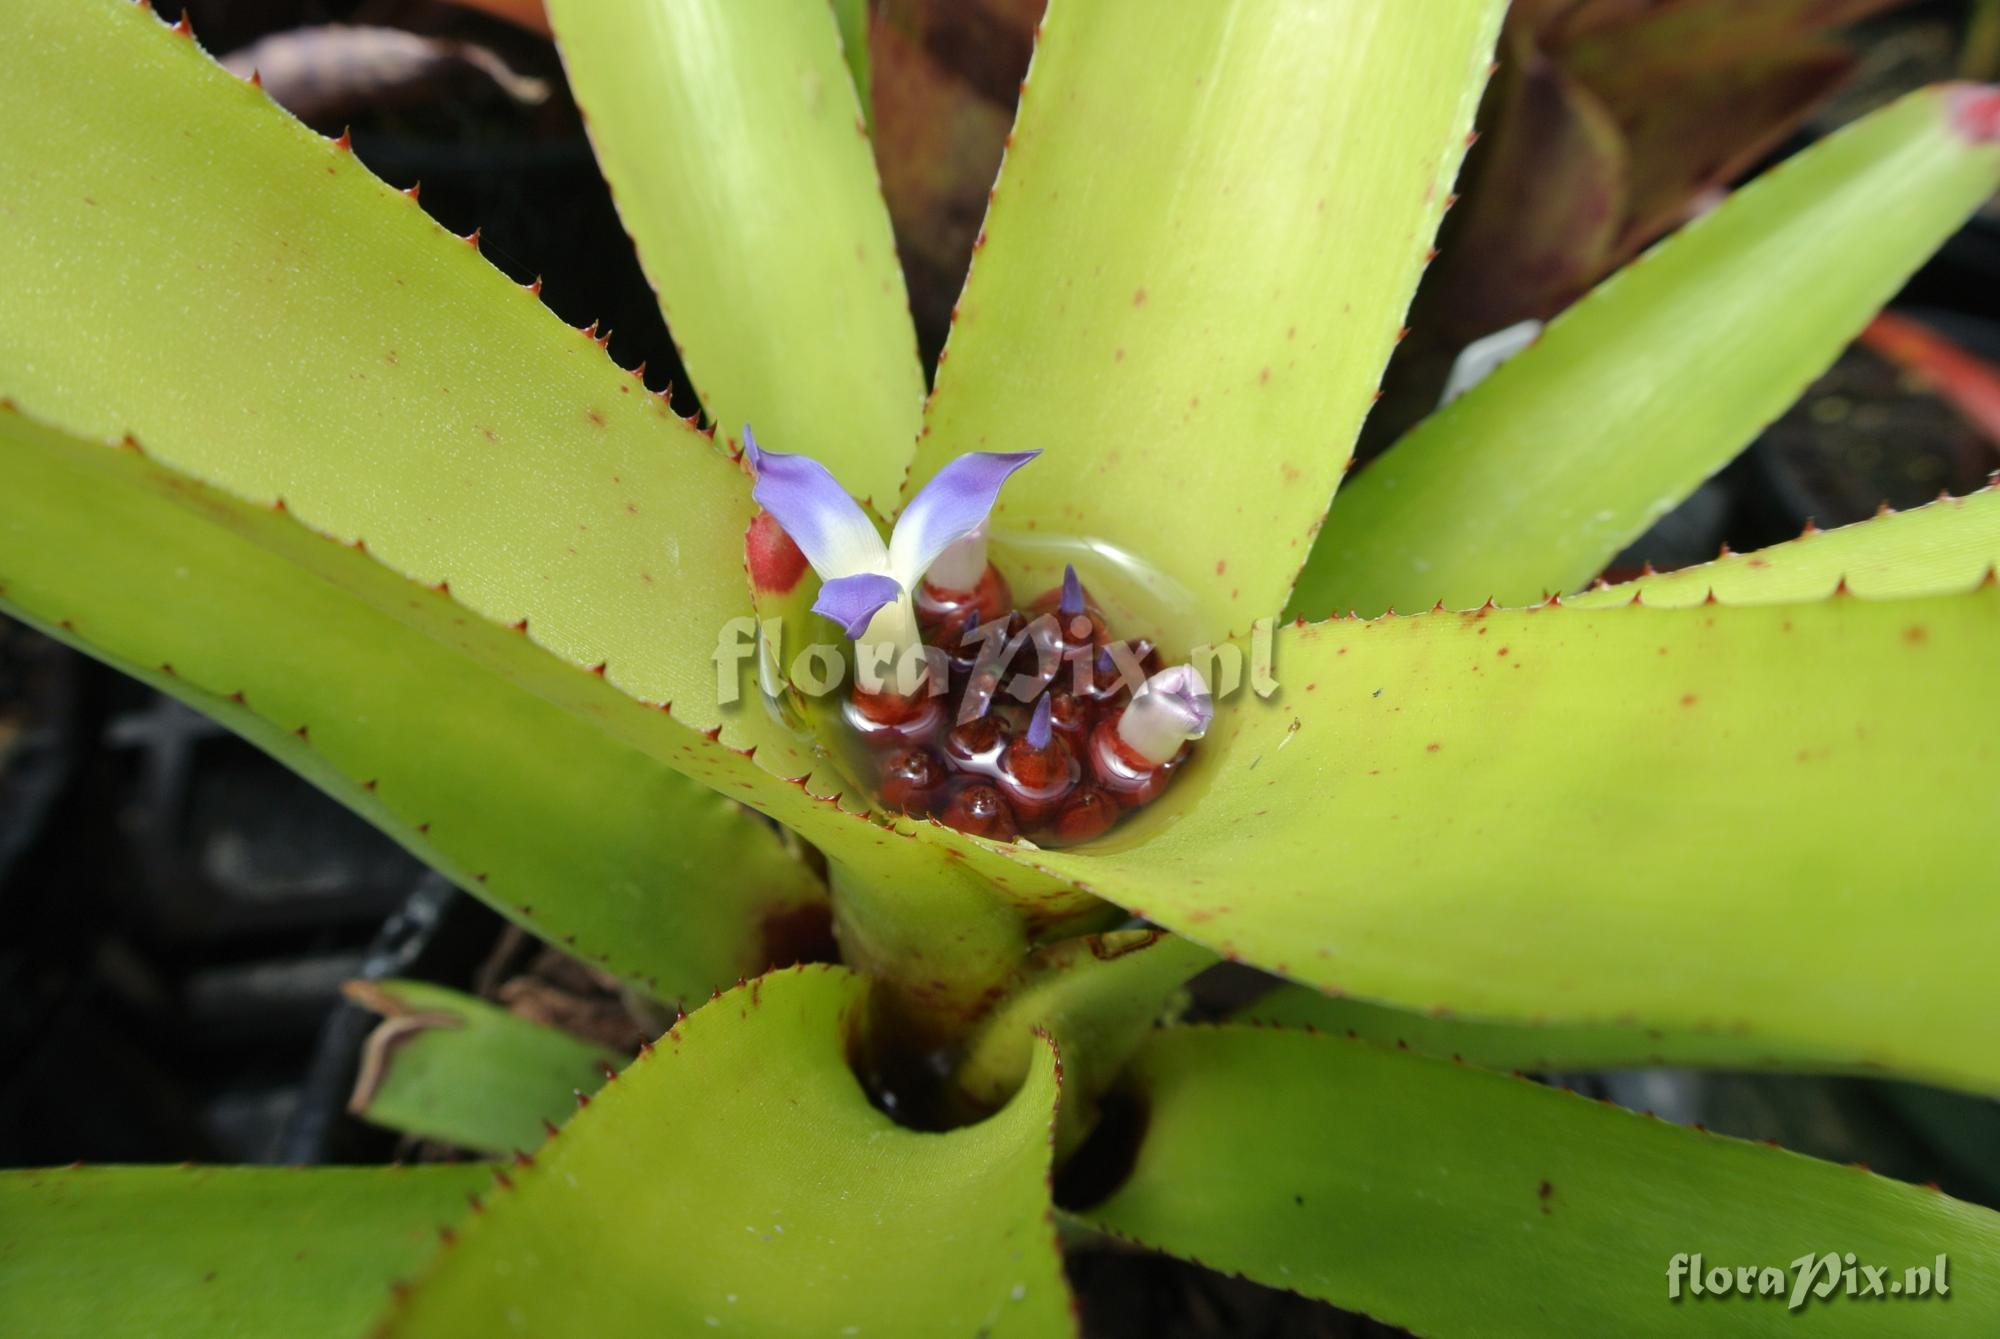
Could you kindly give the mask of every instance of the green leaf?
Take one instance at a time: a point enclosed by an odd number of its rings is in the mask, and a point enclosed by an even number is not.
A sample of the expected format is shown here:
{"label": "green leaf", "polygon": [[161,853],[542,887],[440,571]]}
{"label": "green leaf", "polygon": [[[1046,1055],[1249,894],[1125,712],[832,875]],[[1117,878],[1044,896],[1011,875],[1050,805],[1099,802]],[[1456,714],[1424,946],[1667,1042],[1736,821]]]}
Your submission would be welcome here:
{"label": "green leaf", "polygon": [[472,613],[443,593],[422,589],[359,552],[312,533],[287,513],[243,503],[134,451],[74,440],[0,406],[0,459],[8,489],[0,510],[0,606],[216,718],[344,803],[510,918],[666,998],[693,997],[792,957],[826,917],[820,884],[763,823],[617,738],[606,723],[629,720],[665,755],[699,737]]}
{"label": "green leaf", "polygon": [[1764,1038],[1723,1033],[1670,1032],[1639,1027],[1511,1024],[1423,1014],[1349,998],[1329,996],[1308,986],[1282,985],[1234,1015],[1244,1023],[1316,1030],[1504,1071],[1602,1070],[1662,1066],[1823,1074],[1871,1072],[1837,1047],[1823,1054],[1792,1047],[1780,1053]]}
{"label": "green leaf", "polygon": [[542,1336],[704,1333],[710,1327],[760,1334],[1069,1334],[1068,1300],[1050,1223],[1045,1179],[1059,1078],[1052,1047],[1013,1103],[982,1124],[939,1135],[902,1129],[873,1107],[848,1068],[847,1053],[867,990],[862,979],[837,968],[776,974],[723,995],[681,1023],[609,1086],[526,1166],[508,1170],[510,1184],[405,1297],[384,1332],[435,1339],[516,1331]]}
{"label": "green leaf", "polygon": [[2000,705],[1986,687],[2000,633],[2000,586],[1918,600],[1684,608],[1486,610],[1301,626],[1277,640],[1277,696],[1224,702],[1186,776],[1102,850],[1040,853],[1037,862],[1181,934],[1325,990],[1473,1018],[1736,1034],[1782,1053],[1796,1046],[1949,1084],[2000,1092],[1989,1018],[2000,998],[1984,947],[2000,929],[2000,849],[1985,836],[2000,823],[2000,793],[1990,784]]}
{"label": "green leaf", "polygon": [[1010,1097],[1032,1072],[1040,1054],[1039,1036],[1054,1037],[1064,1056],[1064,1100],[1056,1138],[1059,1157],[1075,1146],[1097,1120],[1096,1102],[1187,981],[1216,961],[1210,950],[1158,930],[1124,930],[1064,940],[1039,951],[1022,966],[1006,998],[981,1025],[964,1050],[957,1076],[960,1088],[973,1103],[991,1109]]}
{"label": "green leaf", "polygon": [[[1148,1116],[1133,1172],[1107,1201],[1082,1211],[1083,1220],[1123,1237],[1434,1336],[1657,1335],[1868,1335],[1933,1332],[1986,1333],[2000,1326],[2000,1216],[1935,1192],[1789,1153],[1660,1122],[1507,1076],[1342,1039],[1260,1029],[1175,1028],[1157,1035],[1136,1058],[1129,1083]],[[1889,1271],[1883,1285],[1946,1256],[1949,1296],[1813,1297],[1796,1313],[1782,1296],[1669,1298],[1669,1263],[1698,1251],[1705,1267],[1775,1266],[1831,1252]]]}
{"label": "green leaf", "polygon": [[437,1164],[418,1167],[338,1168],[82,1167],[0,1173],[0,1334],[138,1339],[284,1335],[288,1339],[354,1339],[380,1311],[393,1283],[414,1273],[432,1253],[440,1230],[467,1217],[468,1195],[488,1183],[485,1167]]}
{"label": "green leaf", "polygon": [[378,1125],[492,1154],[531,1149],[574,1110],[578,1096],[594,1093],[627,1057],[457,991],[420,981],[391,979],[348,982],[347,997],[385,1017],[367,1038],[348,1110]]}
{"label": "green leaf", "polygon": [[[0,179],[9,182],[13,241],[0,260],[0,392],[43,421],[87,439],[135,437],[160,462],[254,503],[283,503],[302,521],[427,586],[448,581],[453,600],[499,624],[527,623],[531,641],[652,703],[669,703],[698,731],[722,724],[712,655],[725,620],[748,612],[740,545],[753,509],[741,470],[602,353],[338,147],[312,133],[138,7],[118,0],[28,0],[0,60],[0,112],[17,131],[0,144]],[[757,743],[761,713],[737,713],[733,742]],[[84,66],[115,72],[115,97],[76,75]]]}
{"label": "green leaf", "polygon": [[843,57],[851,76],[864,122],[872,124],[868,0],[830,0],[840,39]]}
{"label": "green leaf", "polygon": [[1960,117],[1977,93],[1956,86],[1916,93],[1797,155],[1597,289],[1552,323],[1536,346],[1412,431],[1344,489],[1290,604],[1300,614],[1476,605],[1487,597],[1514,604],[1576,587],[1740,450],[1820,373],[1916,266],[2000,185],[2000,146],[1971,137]]}
{"label": "green leaf", "polygon": [[920,423],[924,386],[888,216],[881,199],[856,83],[843,63],[841,34],[829,5],[785,0],[655,0],[639,5],[605,5],[596,0],[553,0],[548,6],[574,93],[589,119],[593,143],[704,406],[731,440],[747,419],[771,449],[813,454],[854,493],[888,505],[902,480]]}
{"label": "green leaf", "polygon": [[[1170,644],[1217,640],[1281,605],[1345,466],[1407,308],[1461,158],[1503,7],[1497,0],[1411,5],[1402,0],[1362,0],[1332,7],[1301,0],[1213,0],[1164,21],[1144,0],[1051,6],[938,379],[911,487],[964,451],[1042,448],[1045,454],[1002,496],[994,524],[1019,546],[1018,569],[1049,585],[1071,557],[1105,599],[1130,559],[1149,569],[1156,623]],[[1055,536],[1086,536],[1087,548],[1051,547]]]}
{"label": "green leaf", "polygon": [[1606,607],[1627,603],[1636,597],[1655,607],[1682,607],[1704,602],[1710,593],[1728,604],[1810,601],[1832,594],[1844,581],[1849,592],[1872,600],[1966,590],[1981,582],[2000,559],[2000,488],[1990,487],[1960,498],[1945,498],[1902,513],[1888,513],[1830,531],[1809,530],[1799,538],[1751,553],[1725,556],[1714,561],[1586,592],[1567,601],[1571,607]]}
{"label": "green leaf", "polygon": [[[741,467],[670,414],[666,404],[398,194],[137,7],[119,0],[27,0],[0,60],[0,180],[8,183],[9,245],[0,249],[0,393],[51,425],[92,441],[134,435],[152,459],[221,491],[289,514],[424,586],[447,585],[457,613],[517,627],[555,659],[533,672],[533,692],[684,773],[772,815],[823,849],[911,886],[1005,874],[1013,901],[1089,899],[1015,869],[954,834],[926,825],[899,841],[839,802],[839,782],[812,776],[816,755],[757,701],[753,660],[719,679],[716,658],[733,620],[749,616],[742,543],[754,509]],[[405,588],[363,583],[378,611],[416,627],[432,616]],[[309,645],[259,647],[269,657],[327,654],[316,634]],[[114,72],[115,97],[76,71]],[[153,612],[187,617],[184,594]],[[517,841],[540,840],[530,823],[515,825]],[[947,848],[978,873],[953,872]],[[522,750],[535,764],[562,754]]]}

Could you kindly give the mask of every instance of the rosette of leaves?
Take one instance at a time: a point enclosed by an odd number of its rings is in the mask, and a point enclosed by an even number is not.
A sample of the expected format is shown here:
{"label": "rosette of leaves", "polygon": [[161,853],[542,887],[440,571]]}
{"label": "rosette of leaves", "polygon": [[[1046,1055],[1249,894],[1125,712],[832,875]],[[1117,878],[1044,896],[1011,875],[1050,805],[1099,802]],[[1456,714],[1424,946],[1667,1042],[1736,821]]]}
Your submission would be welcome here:
{"label": "rosette of leaves", "polygon": [[[557,1127],[546,1096],[583,1059],[445,997],[399,990],[376,1084],[429,1133],[479,1147],[560,1130],[493,1163],[382,1169],[68,1169],[0,1178],[0,1331],[43,1334],[1057,1333],[1073,1328],[1055,1237],[1051,1167],[1088,1159],[1099,1113],[1125,1112],[1128,1160],[1064,1207],[1072,1222],[1436,1334],[1875,1331],[1877,1307],[1669,1306],[1671,1256],[1760,1264],[1833,1248],[1896,1266],[1952,1256],[1951,1323],[1976,1333],[2000,1320],[2000,1217],[1936,1192],[1595,1105],[1505,1074],[1508,1065],[1675,1063],[1889,1073],[1980,1093],[2000,1091],[1993,1040],[1998,706],[1986,688],[2000,635],[2000,494],[1986,492],[1572,599],[1617,549],[1732,456],[1811,379],[2000,179],[1996,95],[1963,86],[1916,93],[1787,162],[1578,302],[1530,349],[1336,491],[1449,198],[1502,20],[1500,0],[1213,0],[1165,22],[1138,0],[1051,4],[949,343],[927,395],[836,14],[804,0],[559,0],[549,14],[600,157],[708,414],[823,460],[882,517],[961,451],[1041,449],[994,516],[994,547],[1027,591],[1077,553],[1094,594],[1174,651],[1253,639],[1279,609],[1273,695],[1234,694],[1175,789],[1101,845],[1051,853],[880,813],[761,699],[752,665],[718,683],[718,632],[754,609],[793,612],[813,584],[753,591],[744,571],[751,487],[729,436],[705,434],[461,239],[128,0],[20,0],[0,52],[0,598],[10,612],[204,710],[299,770],[506,915],[664,1002],[699,1005]],[[919,1132],[872,1105],[853,1060],[916,1046],[950,1066],[961,1120]],[[1253,1024],[1155,1027],[1164,1002],[1218,953],[1293,981]],[[841,961],[788,968],[807,925],[831,916]],[[825,857],[822,879],[768,819]]]}

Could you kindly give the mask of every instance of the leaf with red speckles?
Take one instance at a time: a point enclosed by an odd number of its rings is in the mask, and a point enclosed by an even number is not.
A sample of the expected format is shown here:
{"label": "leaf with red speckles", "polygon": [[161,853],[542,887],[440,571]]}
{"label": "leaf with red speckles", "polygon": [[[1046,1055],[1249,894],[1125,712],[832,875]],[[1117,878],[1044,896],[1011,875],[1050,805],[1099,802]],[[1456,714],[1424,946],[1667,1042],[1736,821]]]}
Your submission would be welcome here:
{"label": "leaf with red speckles", "polygon": [[964,1093],[983,1109],[997,1105],[1013,1093],[1039,1058],[1038,1033],[1056,1037],[1065,1057],[1064,1096],[1057,1146],[1064,1153],[1089,1132],[1097,1117],[1096,1100],[1114,1080],[1131,1052],[1170,1008],[1170,1001],[1187,981],[1216,961],[1211,950],[1158,930],[1123,930],[1063,940],[1029,957],[1010,986],[1008,998],[984,1021],[965,1047],[956,1078]]}
{"label": "leaf with red speckles", "polygon": [[[535,643],[580,668],[606,663],[608,680],[703,730],[723,722],[712,655],[723,622],[746,611],[741,542],[753,509],[741,469],[603,353],[402,196],[135,6],[116,0],[27,0],[14,16],[21,30],[0,55],[0,117],[17,130],[0,141],[0,178],[9,182],[10,244],[0,251],[0,393],[43,422],[92,441],[134,435],[152,459],[251,502],[275,505],[425,586],[448,581],[454,600],[502,625],[525,621]],[[783,751],[783,736],[731,719],[728,742]]]}
{"label": "leaf with red speckles", "polygon": [[545,1138],[545,1122],[560,1123],[575,1109],[578,1095],[593,1094],[605,1081],[605,1068],[624,1066],[627,1057],[455,990],[421,981],[389,979],[348,982],[345,992],[351,1000],[384,1016],[365,1042],[348,1110],[377,1125],[499,1156],[535,1148]]}
{"label": "leaf with red speckles", "polygon": [[1621,606],[1636,597],[1655,607],[1678,607],[1703,603],[1710,594],[1729,604],[1772,603],[1821,599],[1845,583],[1848,593],[1870,599],[1927,595],[1967,589],[2000,564],[2000,487],[1990,486],[1971,495],[1939,500],[1901,513],[1889,513],[1827,531],[1813,529],[1795,539],[1754,552],[1727,555],[1710,562],[1588,591],[1569,599],[1571,608]]}
{"label": "leaf with red speckles", "polygon": [[1044,1045],[1021,1092],[986,1122],[941,1134],[905,1130],[873,1106],[849,1069],[848,1050],[866,1003],[866,982],[838,968],[776,973],[722,995],[686,1019],[606,1088],[522,1168],[392,1310],[384,1336],[487,1336],[512,1330],[544,1337],[699,1333],[711,1326],[755,1334],[1066,1335],[1074,1330],[1046,1195],[1061,1066]]}
{"label": "leaf with red speckles", "polygon": [[511,919],[665,998],[694,997],[774,962],[768,924],[825,905],[821,883],[761,822],[644,753],[675,757],[707,740],[456,602],[396,575],[370,555],[308,531],[291,513],[250,505],[171,470],[141,452],[73,439],[0,407],[0,468],[8,482],[0,519],[0,606],[189,704],[263,748]]}
{"label": "leaf with red speckles", "polygon": [[1623,547],[1735,455],[1827,366],[1922,260],[2000,185],[2000,145],[1970,137],[1958,123],[1971,103],[1962,87],[1915,93],[1799,154],[1604,283],[1551,324],[1536,343],[1467,395],[1433,414],[1343,488],[1290,604],[1306,617],[1349,608],[1368,615],[1394,608],[1522,602],[1587,582]]}
{"label": "leaf with red speckles", "polygon": [[914,447],[925,389],[891,228],[836,18],[828,4],[695,0],[612,6],[598,0],[558,0],[549,7],[574,94],[589,118],[592,142],[701,401],[725,438],[735,441],[747,420],[767,448],[818,458],[856,495],[891,504]]}
{"label": "leaf with red speckles", "polygon": [[[1016,586],[1033,590],[1073,556],[1098,598],[1117,603],[1121,552],[1153,568],[1157,586],[1184,587],[1192,604],[1159,628],[1169,645],[1215,640],[1280,606],[1351,451],[1420,274],[1461,158],[1504,5],[1488,0],[1411,5],[1405,0],[1211,0],[1162,21],[1148,0],[1051,5],[937,384],[909,489],[967,450],[1044,449],[995,510],[995,535],[1024,541]],[[1066,554],[1042,543],[1055,535],[1089,536],[1095,548]]]}
{"label": "leaf with red speckles", "polygon": [[[2000,1215],[1940,1193],[1771,1148],[1658,1121],[1509,1076],[1340,1038],[1264,1028],[1172,1028],[1148,1042],[1127,1078],[1145,1123],[1132,1172],[1108,1199],[1075,1212],[1087,1225],[1266,1284],[1313,1296],[1425,1335],[1536,1339],[1553,1334],[1637,1336],[1715,1334],[1876,1336],[1891,1330],[1884,1307],[1919,1333],[1936,1324],[1971,1335],[2000,1329]],[[1906,1268],[1947,1260],[1949,1297],[1814,1297],[1796,1314],[1781,1296],[1669,1296],[1671,1262],[1699,1251],[1706,1267],[1775,1266],[1826,1251],[1848,1253],[1900,1283]]]}
{"label": "leaf with red speckles", "polygon": [[394,1283],[415,1273],[435,1249],[440,1233],[470,1216],[469,1196],[491,1185],[486,1168],[468,1163],[385,1168],[84,1167],[0,1172],[0,1331],[9,1335],[111,1339],[252,1335],[307,1339],[350,1339],[362,1333]]}
{"label": "leaf with red speckles", "polygon": [[1873,1075],[1876,1071],[1857,1062],[1852,1048],[1820,1051],[1797,1046],[1776,1046],[1767,1038],[1723,1032],[1668,1031],[1634,1026],[1503,1023],[1404,1010],[1353,998],[1330,996],[1305,985],[1282,985],[1232,1016],[1235,1021],[1257,1025],[1291,1027],[1347,1036],[1502,1071],[1567,1072],[1666,1067],[1788,1073]]}
{"label": "leaf with red speckles", "polygon": [[1038,862],[1185,935],[1307,984],[1418,1010],[1510,1021],[1730,1032],[1777,1049],[1801,1048],[1945,1084],[2000,1092],[1990,1024],[2000,996],[1986,948],[1999,933],[2000,793],[1992,784],[2000,699],[1986,689],[2000,632],[2000,585],[1955,594],[1877,601],[1846,597],[1805,604],[1487,610],[1308,625],[1279,633],[1274,698],[1225,700],[1185,775],[1108,850],[1040,853]]}
{"label": "leaf with red speckles", "polygon": [[[339,693],[380,694],[391,706],[348,719],[342,766],[331,770],[249,720],[240,725],[345,797],[370,778],[392,797],[389,769],[466,768],[442,799],[475,812],[506,776],[524,783],[500,799],[536,807],[477,825],[510,858],[553,872],[558,809],[601,802],[622,823],[657,805],[649,831],[628,833],[578,868],[626,870],[598,885],[571,878],[571,897],[595,896],[617,920],[653,918],[630,939],[652,951],[686,928],[658,915],[658,880],[699,859],[700,844],[677,855],[675,814],[712,804],[651,764],[660,763],[775,817],[874,881],[908,887],[1008,880],[986,903],[1034,902],[1039,916],[1091,900],[932,826],[903,838],[864,819],[803,744],[759,703],[752,660],[718,686],[717,643],[750,609],[742,544],[753,510],[743,470],[573,330],[335,145],[313,134],[141,9],[120,0],[29,0],[0,59],[0,180],[8,181],[9,244],[0,250],[0,398],[89,443],[135,436],[148,464],[51,463],[67,515],[37,515],[80,551],[117,542],[80,479],[94,470],[156,541],[189,544],[211,582],[231,579],[228,536],[201,534],[197,514],[251,531],[248,560],[275,618],[294,605],[286,564],[325,574],[334,587],[299,586],[369,631],[346,648],[323,626],[280,637],[174,574],[173,548],[119,550],[133,584],[112,590],[44,553],[48,623],[72,615],[59,605],[89,598],[106,617],[75,621],[78,641],[144,675],[178,645],[208,666],[203,688],[168,686],[216,713],[245,673],[298,709],[340,669]],[[501,670],[490,690],[511,704],[451,759],[409,748],[435,721],[407,716],[469,670],[431,644],[442,640]],[[529,880],[441,853],[435,841],[419,847],[506,910],[540,898],[505,893]],[[548,710],[570,715],[529,729],[634,747],[652,762],[594,743],[536,747],[497,723]],[[269,530],[230,494],[365,551],[378,567],[335,560],[307,529]],[[614,936],[590,950],[678,991],[657,964],[636,969]],[[426,649],[424,673],[382,661],[383,640]],[[401,810],[390,829],[412,844],[432,815]],[[145,489],[185,494],[189,510],[152,513]],[[437,821],[427,835],[464,842],[465,827]],[[553,758],[565,760],[563,785],[539,784]],[[447,604],[388,576],[450,590]],[[742,873],[721,860],[693,878],[701,879]],[[501,650],[490,625],[526,633]],[[316,750],[336,722],[310,719]],[[579,841],[602,825],[583,818],[568,833]],[[473,710],[446,716],[474,729]]]}

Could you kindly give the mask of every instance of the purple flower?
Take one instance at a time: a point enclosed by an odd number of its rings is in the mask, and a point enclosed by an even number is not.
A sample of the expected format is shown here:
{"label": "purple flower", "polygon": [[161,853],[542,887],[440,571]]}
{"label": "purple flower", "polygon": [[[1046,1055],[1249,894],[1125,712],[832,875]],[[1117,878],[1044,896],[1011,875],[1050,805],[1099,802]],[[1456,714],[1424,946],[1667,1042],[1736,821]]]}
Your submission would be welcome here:
{"label": "purple flower", "polygon": [[742,437],[755,478],[753,498],[773,515],[798,546],[823,582],[813,610],[839,623],[850,638],[863,638],[888,605],[905,615],[877,628],[871,640],[914,641],[914,615],[908,613],[910,596],[929,567],[950,545],[982,527],[1009,475],[1040,453],[966,453],[948,464],[907,504],[886,546],[866,514],[822,465],[808,457],[761,450],[747,424]]}

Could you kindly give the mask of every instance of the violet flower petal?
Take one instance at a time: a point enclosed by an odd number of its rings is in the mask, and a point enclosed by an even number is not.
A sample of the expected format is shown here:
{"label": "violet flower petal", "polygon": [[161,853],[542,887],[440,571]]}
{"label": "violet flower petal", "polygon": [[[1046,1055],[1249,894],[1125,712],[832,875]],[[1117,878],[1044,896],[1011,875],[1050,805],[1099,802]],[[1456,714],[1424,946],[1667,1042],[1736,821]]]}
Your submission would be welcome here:
{"label": "violet flower petal", "polygon": [[812,607],[814,611],[839,623],[850,640],[861,637],[877,611],[902,595],[902,588],[893,578],[870,572],[862,572],[825,580]]}
{"label": "violet flower petal", "polygon": [[913,498],[898,519],[888,549],[888,572],[906,587],[913,590],[934,561],[945,549],[983,524],[997,500],[1000,489],[1013,472],[1041,453],[1033,451],[1016,453],[970,452],[951,461]]}
{"label": "violet flower petal", "polygon": [[800,549],[821,579],[827,581],[868,572],[881,573],[887,566],[887,551],[868,516],[821,464],[807,456],[760,450],[747,423],[743,432],[744,448],[756,478],[752,497],[774,517]]}
{"label": "violet flower petal", "polygon": [[1083,590],[1077,572],[1072,564],[1066,564],[1059,602],[1058,610],[1066,619],[1085,613],[1085,603]]}
{"label": "violet flower petal", "polygon": [[1025,740],[1030,747],[1037,749],[1047,749],[1052,741],[1052,697],[1045,693],[1039,699],[1026,731]]}
{"label": "violet flower petal", "polygon": [[1213,701],[1207,684],[1199,672],[1189,665],[1175,665],[1162,670],[1151,677],[1141,690],[1141,695],[1161,694],[1160,706],[1170,709],[1175,719],[1182,724],[1187,738],[1201,738],[1213,718]]}

